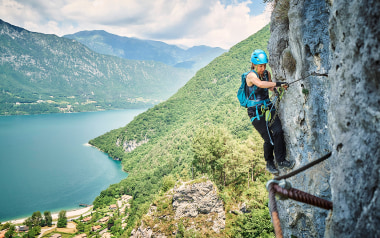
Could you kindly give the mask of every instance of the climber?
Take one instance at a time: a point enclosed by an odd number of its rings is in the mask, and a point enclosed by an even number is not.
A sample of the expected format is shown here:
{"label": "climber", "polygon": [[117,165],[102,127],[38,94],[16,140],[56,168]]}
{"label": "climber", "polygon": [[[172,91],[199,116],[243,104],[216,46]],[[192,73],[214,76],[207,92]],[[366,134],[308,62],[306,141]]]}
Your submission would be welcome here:
{"label": "climber", "polygon": [[262,50],[254,50],[251,56],[251,71],[247,73],[246,82],[248,89],[249,99],[255,101],[255,106],[248,107],[247,111],[253,126],[260,134],[264,141],[264,156],[266,163],[266,169],[271,173],[275,175],[279,175],[279,172],[275,165],[274,157],[275,158],[279,168],[293,168],[294,164],[294,161],[289,161],[285,159],[286,155],[286,149],[281,122],[278,116],[275,117],[273,123],[269,124],[267,118],[264,117],[266,110],[268,116],[274,117],[274,111],[276,110],[269,98],[269,94],[268,89],[274,91],[275,87],[282,87],[286,90],[289,85],[285,82],[272,82],[270,73],[266,69],[266,65],[268,62],[267,54]]}

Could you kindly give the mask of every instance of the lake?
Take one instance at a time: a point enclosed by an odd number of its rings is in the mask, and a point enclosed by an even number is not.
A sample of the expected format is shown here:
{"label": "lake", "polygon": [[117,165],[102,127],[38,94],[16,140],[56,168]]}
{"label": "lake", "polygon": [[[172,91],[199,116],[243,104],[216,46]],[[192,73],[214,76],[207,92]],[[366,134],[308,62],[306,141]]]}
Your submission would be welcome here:
{"label": "lake", "polygon": [[115,161],[97,149],[86,145],[88,141],[109,131],[126,125],[137,115],[147,110],[145,109],[131,109],[125,110],[61,114],[27,115],[23,116],[0,116],[0,221],[2,221],[31,216],[33,212],[38,211],[42,213],[46,211],[57,212],[61,210],[69,210],[79,208],[79,204],[91,204],[98,195],[111,184],[117,183],[127,177],[127,173],[123,172],[119,161]]}

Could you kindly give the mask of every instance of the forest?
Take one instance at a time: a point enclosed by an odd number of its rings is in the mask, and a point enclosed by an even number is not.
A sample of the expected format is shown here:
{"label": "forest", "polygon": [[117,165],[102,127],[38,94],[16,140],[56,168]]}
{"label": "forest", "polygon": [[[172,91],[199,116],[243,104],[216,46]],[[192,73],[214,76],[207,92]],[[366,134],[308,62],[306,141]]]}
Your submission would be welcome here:
{"label": "forest", "polygon": [[[265,171],[265,163],[263,158],[262,139],[251,125],[245,108],[241,107],[237,99],[236,94],[241,82],[241,74],[250,70],[250,57],[253,49],[262,49],[266,51],[270,30],[268,25],[255,34],[231,48],[229,52],[225,53],[197,72],[193,78],[172,97],[139,115],[125,127],[116,129],[94,139],[88,142],[113,157],[121,160],[125,171],[129,173],[129,177],[117,184],[112,185],[98,196],[93,203],[95,208],[104,207],[112,203],[124,193],[134,197],[129,211],[128,224],[122,236],[129,236],[130,232],[138,225],[141,218],[147,211],[150,205],[160,192],[167,190],[179,180],[185,180],[196,179],[202,176],[207,176],[217,185],[226,210],[226,228],[224,232],[226,237],[248,237],[273,233],[267,205],[267,193],[264,185],[270,177],[269,173]],[[247,204],[251,212],[238,215],[228,213],[236,205],[243,202]],[[139,142],[144,140],[148,141],[131,152],[124,151],[124,145],[131,141]]]}

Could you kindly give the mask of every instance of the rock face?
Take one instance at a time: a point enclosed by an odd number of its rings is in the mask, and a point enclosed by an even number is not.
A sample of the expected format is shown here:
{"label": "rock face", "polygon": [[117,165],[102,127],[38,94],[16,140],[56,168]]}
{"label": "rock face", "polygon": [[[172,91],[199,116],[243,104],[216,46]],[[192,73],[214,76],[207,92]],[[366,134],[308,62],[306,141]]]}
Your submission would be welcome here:
{"label": "rock face", "polygon": [[367,232],[377,237],[380,233],[375,225],[380,222],[380,203],[378,186],[380,163],[379,137],[380,133],[380,42],[380,1],[307,0],[291,0],[289,1],[277,1],[271,20],[271,36],[268,47],[270,55],[270,64],[275,80],[291,82],[298,80],[286,92],[279,110],[284,129],[287,146],[288,159],[294,159],[298,168],[332,151],[330,159],[290,179],[293,187],[333,202],[335,210],[330,213],[322,209],[288,200],[278,202],[280,217],[285,237],[295,236],[300,237],[356,237]]}
{"label": "rock face", "polygon": [[208,182],[194,184],[188,185],[184,184],[178,188],[174,189],[175,194],[173,196],[173,207],[175,210],[175,218],[179,219],[183,217],[195,217],[201,214],[216,214],[216,218],[213,222],[213,226],[211,227],[215,232],[219,233],[220,230],[225,228],[225,216],[224,209],[222,201],[218,198],[215,187],[214,187],[212,182],[208,181]]}
{"label": "rock face", "polygon": [[334,210],[332,218],[328,223],[329,227],[326,232],[327,237],[357,237],[364,234],[368,234],[372,237],[380,237],[379,225],[380,221],[380,190],[379,186],[380,166],[380,36],[380,4],[379,0],[353,1],[334,1],[331,12],[329,29],[331,41],[330,45],[333,50],[331,57],[331,89],[330,94],[331,104],[328,116],[328,120],[331,125],[330,133],[332,137],[334,151],[331,172],[332,199],[334,203]]}
{"label": "rock face", "polygon": [[[225,228],[225,215],[223,203],[218,197],[216,188],[211,181],[195,183],[191,181],[187,183],[184,183],[180,186],[173,189],[159,201],[166,200],[169,196],[172,206],[165,209],[168,211],[163,213],[158,212],[162,206],[160,204],[156,205],[152,204],[146,217],[146,223],[143,218],[141,226],[133,230],[130,237],[174,237],[178,232],[174,230],[170,235],[167,230],[159,226],[171,224],[178,228],[178,224],[183,222],[184,229],[189,230],[202,231],[201,234],[210,237],[218,233]],[[202,234],[206,230],[211,230],[206,234]]]}

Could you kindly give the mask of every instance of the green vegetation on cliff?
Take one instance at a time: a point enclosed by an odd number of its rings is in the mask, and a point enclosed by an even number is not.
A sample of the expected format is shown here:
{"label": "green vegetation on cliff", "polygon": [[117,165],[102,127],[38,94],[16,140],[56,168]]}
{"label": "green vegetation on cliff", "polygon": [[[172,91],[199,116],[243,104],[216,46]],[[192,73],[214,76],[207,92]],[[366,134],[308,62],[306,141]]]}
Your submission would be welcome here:
{"label": "green vegetation on cliff", "polygon": [[[256,227],[254,232],[258,232],[257,226],[262,226],[255,223],[254,214],[259,214],[266,226],[269,216],[265,216],[267,196],[265,184],[270,175],[265,170],[262,148],[262,140],[250,123],[245,109],[240,106],[235,94],[241,82],[241,74],[250,69],[250,56],[253,49],[260,48],[265,50],[270,34],[269,25],[252,36],[231,48],[229,52],[225,53],[197,72],[193,78],[172,97],[139,115],[125,127],[114,130],[90,141],[90,143],[115,158],[121,159],[124,168],[129,174],[128,178],[117,184],[112,185],[95,199],[94,208],[101,207],[110,204],[123,194],[128,194],[133,196],[132,206],[129,210],[128,224],[124,235],[128,235],[138,222],[160,190],[167,190],[168,176],[173,176],[177,179],[186,180],[206,173],[216,183],[220,190],[220,195],[225,204],[226,214],[226,226],[225,235],[232,237],[248,237],[252,234],[247,227]],[[252,212],[247,215],[233,215],[227,211],[239,209],[241,202],[245,202]],[[124,151],[129,145],[142,143],[131,152]],[[271,228],[262,228],[261,233],[271,233]]]}

